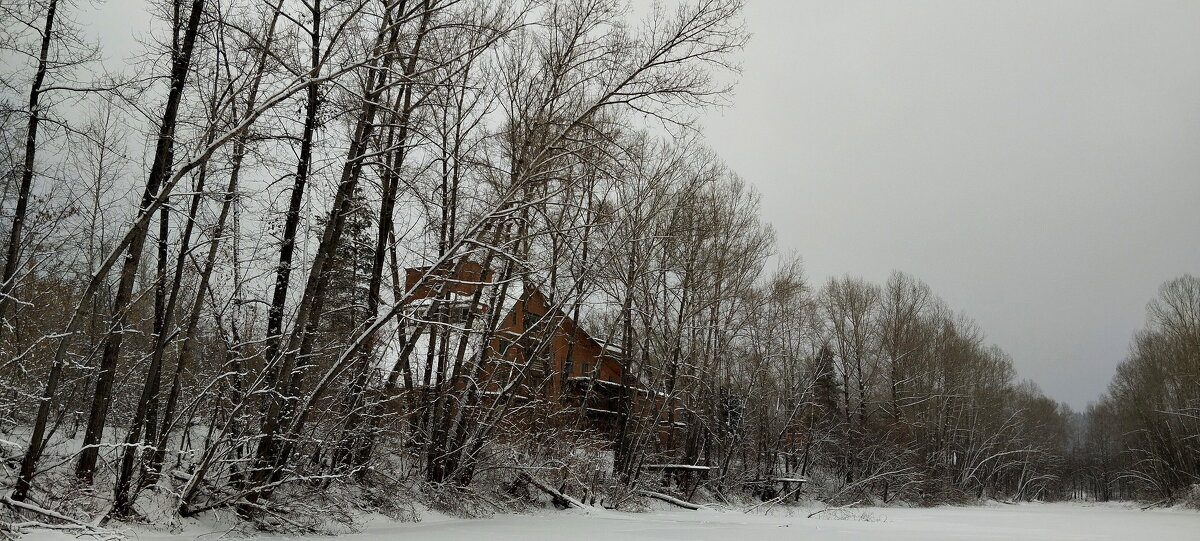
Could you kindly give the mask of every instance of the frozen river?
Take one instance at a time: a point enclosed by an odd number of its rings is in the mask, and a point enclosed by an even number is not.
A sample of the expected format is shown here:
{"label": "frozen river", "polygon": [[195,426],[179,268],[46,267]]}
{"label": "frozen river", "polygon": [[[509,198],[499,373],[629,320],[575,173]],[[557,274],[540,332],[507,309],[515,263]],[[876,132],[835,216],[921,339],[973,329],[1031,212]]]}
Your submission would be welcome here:
{"label": "frozen river", "polygon": [[[1200,541],[1200,512],[1177,509],[1161,509],[1142,511],[1132,505],[1063,503],[923,508],[867,508],[828,512],[806,519],[812,509],[776,509],[768,516],[730,511],[660,511],[647,513],[550,511],[535,515],[506,515],[488,519],[468,520],[434,516],[418,523],[375,522],[356,533],[336,537],[314,536],[313,541],[364,541],[421,540],[442,541],[639,540],[828,541],[883,540],[910,541],[975,540]],[[186,534],[169,534],[142,529],[126,532],[128,540],[149,541],[213,540],[227,538],[222,531],[203,531],[193,524]],[[33,531],[23,538],[29,541],[65,541],[75,538],[65,532]],[[268,536],[259,539],[279,539]]]}
{"label": "frozen river", "polygon": [[606,512],[592,513],[563,512],[534,516],[506,516],[483,520],[435,520],[414,524],[377,526],[348,537],[360,541],[411,539],[482,541],[571,539],[578,540],[701,540],[769,541],[780,540],[830,541],[857,540],[1024,540],[1081,540],[1200,541],[1200,513],[1174,509],[1142,511],[1129,505],[1064,504],[991,505],[974,507],[900,508],[869,508],[819,514],[813,518],[804,518],[812,510],[797,510],[793,516],[782,515],[778,509],[769,516],[710,511],[675,511],[638,514]]}

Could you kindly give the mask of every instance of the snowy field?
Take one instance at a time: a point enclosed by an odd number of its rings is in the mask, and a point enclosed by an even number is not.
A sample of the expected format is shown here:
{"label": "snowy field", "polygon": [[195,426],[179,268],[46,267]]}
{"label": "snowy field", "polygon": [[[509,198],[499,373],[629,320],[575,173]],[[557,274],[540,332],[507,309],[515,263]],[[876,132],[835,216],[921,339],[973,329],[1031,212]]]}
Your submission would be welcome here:
{"label": "snowy field", "polygon": [[[580,540],[707,540],[766,541],[784,540],[829,541],[867,540],[871,541],[1012,540],[1032,541],[1047,540],[1200,541],[1200,513],[1175,509],[1142,511],[1126,505],[1049,504],[991,505],[977,507],[899,508],[865,508],[842,512],[830,512],[805,519],[810,510],[794,510],[793,516],[784,516],[778,509],[768,516],[712,511],[663,511],[644,513],[551,511],[538,515],[502,516],[490,519],[466,520],[435,517],[409,524],[376,523],[355,534],[314,539],[353,541],[428,540],[439,541]],[[172,535],[136,530],[129,537],[138,541],[181,541],[185,539],[225,539],[221,532],[202,533],[191,530],[188,535]],[[62,533],[36,531],[22,538],[29,541],[63,541],[72,537]]]}
{"label": "snowy field", "polygon": [[540,516],[507,516],[488,520],[431,522],[373,528],[351,537],[356,541],[391,539],[427,539],[440,541],[575,540],[722,540],[753,541],[796,540],[815,541],[890,540],[902,541],[979,540],[1109,540],[1200,541],[1200,513],[1177,510],[1140,511],[1136,508],[1108,505],[1054,504],[994,505],[978,507],[941,507],[929,509],[871,508],[823,514],[805,519],[810,510],[782,517],[777,510],[769,516],[710,511],[675,511],[640,514],[622,513],[562,513]]}

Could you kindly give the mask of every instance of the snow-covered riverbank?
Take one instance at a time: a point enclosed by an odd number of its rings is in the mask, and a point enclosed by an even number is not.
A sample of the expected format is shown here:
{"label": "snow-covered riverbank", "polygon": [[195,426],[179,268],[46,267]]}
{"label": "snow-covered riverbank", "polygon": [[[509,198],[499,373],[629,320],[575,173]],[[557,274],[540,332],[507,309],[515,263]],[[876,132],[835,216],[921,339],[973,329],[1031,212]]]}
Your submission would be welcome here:
{"label": "snow-covered riverbank", "polygon": [[[579,540],[710,540],[763,541],[789,540],[822,541],[879,540],[900,541],[983,540],[1095,540],[1200,541],[1200,512],[1175,509],[1140,510],[1130,505],[1061,503],[1057,504],[988,505],[975,507],[901,508],[865,508],[825,513],[806,519],[811,509],[777,509],[767,516],[725,511],[661,511],[649,513],[550,511],[537,515],[511,515],[473,521],[432,516],[419,523],[374,522],[357,533],[329,539],[344,541],[426,540],[438,541]],[[129,537],[142,541],[181,541],[185,539],[217,539],[223,537],[219,531],[207,534],[190,527],[187,534],[175,535],[139,530]],[[29,541],[60,541],[72,537],[62,533],[36,531],[23,538]]]}

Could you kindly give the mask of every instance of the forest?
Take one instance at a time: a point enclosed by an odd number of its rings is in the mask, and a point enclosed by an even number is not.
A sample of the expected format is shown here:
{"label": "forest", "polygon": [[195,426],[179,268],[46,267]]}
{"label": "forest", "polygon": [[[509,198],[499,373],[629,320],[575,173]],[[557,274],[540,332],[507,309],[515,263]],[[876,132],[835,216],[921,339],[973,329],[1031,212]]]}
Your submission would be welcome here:
{"label": "forest", "polygon": [[[836,504],[1055,500],[1200,501],[1200,279],[1188,274],[1163,284],[1107,392],[1083,412],[1073,412],[1015,373],[1011,358],[918,278],[898,271],[881,284],[849,276],[814,283],[760,215],[757,191],[706,146],[696,115],[727,103],[737,79],[736,54],[748,40],[740,0],[686,0],[633,9],[617,0],[155,0],[151,28],[130,28],[145,47],[118,72],[101,68],[111,53],[89,32],[88,3],[71,0],[0,0],[0,491],[0,531],[32,524],[84,529],[112,520],[163,521],[221,512],[264,530],[314,531],[366,511],[411,518],[415,504],[470,516],[515,510],[549,494],[556,505],[636,509],[647,499],[781,505],[800,497]],[[584,338],[604,354],[576,363]]]}

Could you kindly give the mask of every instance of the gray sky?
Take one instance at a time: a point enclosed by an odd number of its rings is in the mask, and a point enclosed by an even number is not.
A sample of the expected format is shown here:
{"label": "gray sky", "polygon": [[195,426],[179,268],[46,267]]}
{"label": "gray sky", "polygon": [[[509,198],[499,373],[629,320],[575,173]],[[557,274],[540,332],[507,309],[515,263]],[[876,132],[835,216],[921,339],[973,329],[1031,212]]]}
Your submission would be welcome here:
{"label": "gray sky", "polygon": [[1200,2],[1004,1],[912,1],[898,2],[750,0],[746,20],[754,36],[742,59],[744,71],[732,108],[705,118],[708,141],[730,165],[763,192],[763,216],[777,228],[781,250],[799,252],[814,283],[845,272],[881,282],[895,268],[922,278],[953,307],[976,319],[992,341],[1013,355],[1019,375],[1037,381],[1050,396],[1080,409],[1104,391],[1134,332],[1144,324],[1144,309],[1161,282],[1186,272],[1200,272]]}

